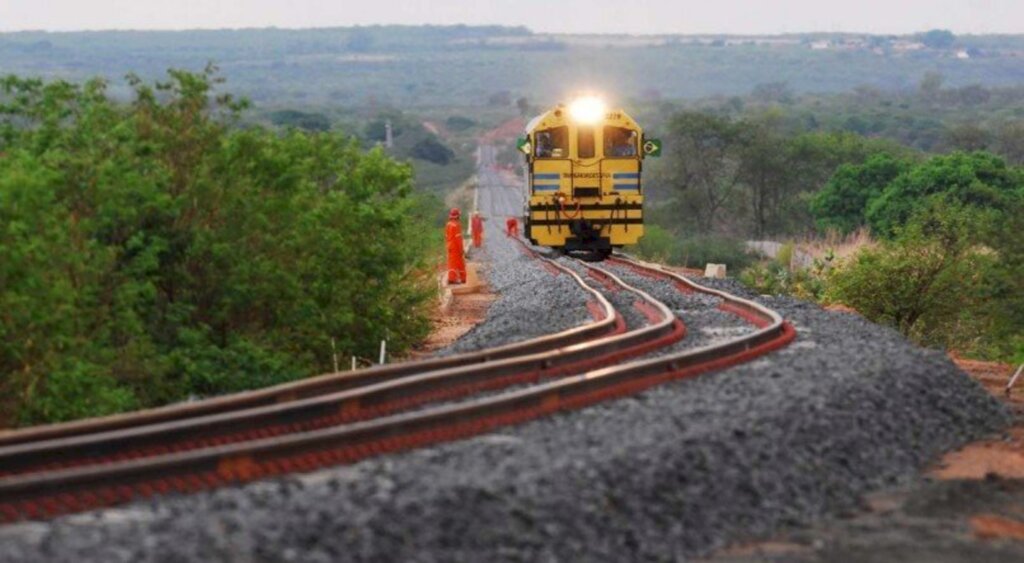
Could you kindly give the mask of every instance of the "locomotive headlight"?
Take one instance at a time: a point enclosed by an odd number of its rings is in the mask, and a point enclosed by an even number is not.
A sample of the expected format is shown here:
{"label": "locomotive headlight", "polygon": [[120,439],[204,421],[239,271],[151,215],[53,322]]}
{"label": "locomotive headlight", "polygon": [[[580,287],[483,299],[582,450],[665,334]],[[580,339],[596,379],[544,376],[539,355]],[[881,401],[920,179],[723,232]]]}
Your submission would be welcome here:
{"label": "locomotive headlight", "polygon": [[569,109],[570,116],[577,122],[585,124],[592,124],[601,120],[605,114],[607,109],[606,105],[603,100],[592,96],[577,98],[570,104]]}

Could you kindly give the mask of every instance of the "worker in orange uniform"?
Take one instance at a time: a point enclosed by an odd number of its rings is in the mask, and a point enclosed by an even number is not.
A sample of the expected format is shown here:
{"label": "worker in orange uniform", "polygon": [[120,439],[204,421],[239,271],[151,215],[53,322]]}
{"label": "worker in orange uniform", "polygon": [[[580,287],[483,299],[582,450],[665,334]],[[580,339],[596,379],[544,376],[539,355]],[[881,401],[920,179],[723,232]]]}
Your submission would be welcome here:
{"label": "worker in orange uniform", "polygon": [[471,232],[473,244],[474,247],[478,248],[482,246],[483,232],[483,221],[478,212],[474,212],[471,219]]}
{"label": "worker in orange uniform", "polygon": [[463,242],[461,231],[460,216],[460,212],[458,208],[453,208],[450,212],[448,221],[445,232],[446,237],[448,277],[447,279],[449,284],[466,284],[467,276]]}
{"label": "worker in orange uniform", "polygon": [[514,217],[509,217],[506,222],[506,232],[507,236],[512,237],[518,237],[519,233],[518,226],[518,220]]}

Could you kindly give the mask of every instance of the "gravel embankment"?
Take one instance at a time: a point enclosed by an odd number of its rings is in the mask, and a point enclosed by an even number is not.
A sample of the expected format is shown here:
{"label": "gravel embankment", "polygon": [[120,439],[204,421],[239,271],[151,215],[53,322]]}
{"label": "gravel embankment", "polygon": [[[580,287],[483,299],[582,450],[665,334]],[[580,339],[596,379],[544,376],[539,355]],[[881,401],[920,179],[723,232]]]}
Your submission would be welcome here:
{"label": "gravel embankment", "polygon": [[[527,423],[489,436],[370,460],[301,478],[290,478],[198,495],[145,502],[105,517],[72,517],[52,523],[14,526],[3,531],[4,560],[120,561],[221,559],[331,561],[627,561],[674,560],[704,553],[732,541],[771,534],[786,525],[800,524],[855,508],[862,493],[909,479],[940,452],[1003,426],[1008,418],[1002,408],[940,353],[914,347],[897,334],[849,314],[824,312],[816,306],[786,298],[763,300],[796,324],[800,336],[790,347],[749,364],[656,388],[637,396]],[[707,285],[732,286],[728,280]]]}
{"label": "gravel embankment", "polygon": [[627,283],[644,291],[666,304],[687,327],[687,337],[669,347],[656,351],[652,355],[662,355],[714,344],[732,339],[754,331],[757,328],[737,315],[717,309],[723,300],[716,296],[695,292],[691,294],[683,293],[669,283],[640,275],[625,267],[607,263],[603,265]]}
{"label": "gravel embankment", "polygon": [[563,257],[555,260],[561,265],[569,268],[578,274],[588,285],[602,294],[622,317],[627,330],[635,330],[647,326],[650,322],[645,315],[635,308],[635,304],[642,301],[638,295],[631,291],[624,289],[610,290],[604,285],[588,274],[588,269],[577,260]]}

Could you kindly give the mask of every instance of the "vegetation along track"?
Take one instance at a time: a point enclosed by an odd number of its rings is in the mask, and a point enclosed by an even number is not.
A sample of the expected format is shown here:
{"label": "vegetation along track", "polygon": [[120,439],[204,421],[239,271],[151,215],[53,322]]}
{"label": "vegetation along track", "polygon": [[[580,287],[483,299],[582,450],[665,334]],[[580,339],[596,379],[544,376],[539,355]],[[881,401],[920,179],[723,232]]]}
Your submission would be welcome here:
{"label": "vegetation along track", "polygon": [[[665,306],[600,269],[591,266],[590,274],[617,290],[624,289],[637,294],[635,307],[646,315],[652,324],[625,333],[621,317],[600,293],[590,289],[594,311],[601,321],[613,320],[610,336],[590,342],[535,354],[529,354],[493,361],[483,370],[479,364],[429,371],[390,379],[374,378],[365,385],[334,393],[267,406],[232,411],[216,415],[188,418],[160,424],[143,425],[125,429],[33,443],[0,449],[0,475],[8,476],[36,471],[107,463],[308,431],[387,415],[432,401],[455,398],[473,393],[580,372],[650,350],[682,338],[682,329]],[[542,258],[555,273],[567,273],[582,286],[587,287],[577,275]],[[565,338],[575,337],[570,330]]]}
{"label": "vegetation along track", "polygon": [[[535,353],[429,371],[430,359],[404,375],[385,375],[385,382],[356,373],[353,384],[340,374],[321,377],[318,388],[344,391],[237,410],[222,408],[218,414],[195,417],[182,416],[167,422],[16,444],[0,449],[0,464],[8,474],[0,480],[0,518],[7,521],[28,517],[44,517],[118,503],[157,493],[194,490],[358,460],[372,455],[482,433],[494,428],[636,392],[656,384],[737,363],[787,344],[796,333],[777,314],[757,304],[694,284],[680,276],[621,257],[614,261],[644,275],[668,280],[681,291],[712,294],[722,299],[721,309],[737,314],[759,328],[754,332],[722,343],[622,365],[614,363],[674,343],[684,336],[684,327],[664,305],[597,266],[587,266],[588,274],[613,291],[629,290],[638,296],[637,305],[650,324],[625,332],[621,318],[604,297],[588,287],[602,314],[597,324],[611,320],[612,329],[601,338]],[[408,412],[397,412],[426,402],[524,383],[533,385],[505,393]],[[581,277],[552,261],[539,257],[551,271],[568,274],[583,286]],[[568,339],[579,339],[578,330],[559,334]]]}

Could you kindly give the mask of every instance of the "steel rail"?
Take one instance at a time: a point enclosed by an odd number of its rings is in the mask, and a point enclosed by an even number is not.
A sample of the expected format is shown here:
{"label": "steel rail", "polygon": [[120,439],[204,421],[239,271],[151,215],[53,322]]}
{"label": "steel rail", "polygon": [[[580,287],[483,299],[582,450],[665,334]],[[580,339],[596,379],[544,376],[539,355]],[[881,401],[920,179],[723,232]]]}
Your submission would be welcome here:
{"label": "steel rail", "polygon": [[220,485],[355,461],[369,456],[477,434],[499,427],[637,392],[664,382],[691,376],[743,362],[788,344],[795,336],[794,328],[775,312],[757,303],[694,283],[681,276],[646,265],[618,259],[623,263],[652,275],[673,279],[678,287],[722,297],[722,309],[736,313],[758,327],[756,331],[725,342],[597,370],[467,402],[437,406],[329,428],[278,437],[135,460],[23,475],[0,479],[0,518],[5,520],[52,515],[122,502],[142,496],[173,491],[194,491]]}
{"label": "steel rail", "polygon": [[71,422],[36,426],[24,429],[0,433],[0,447],[45,440],[50,440],[186,419],[275,404],[328,394],[418,374],[464,366],[477,366],[497,360],[532,354],[555,349],[609,335],[621,331],[612,306],[600,293],[590,288],[570,270],[555,267],[550,260],[545,260],[520,240],[516,239],[527,253],[540,260],[554,273],[569,272],[582,289],[589,294],[588,308],[596,320],[561,332],[473,352],[372,367],[353,371],[330,373],[265,388],[150,409]]}
{"label": "steel rail", "polygon": [[[605,285],[634,293],[640,299],[633,305],[651,321],[647,326],[550,351],[490,362],[484,366],[465,366],[416,375],[321,396],[225,413],[58,439],[14,445],[0,449],[0,475],[7,476],[23,473],[131,459],[307,431],[378,417],[434,401],[455,399],[476,393],[578,373],[633,357],[680,340],[685,334],[685,328],[668,307],[645,292],[628,285],[612,273],[593,265],[584,265],[593,277]],[[540,258],[549,262],[584,283],[575,272],[545,258]]]}

